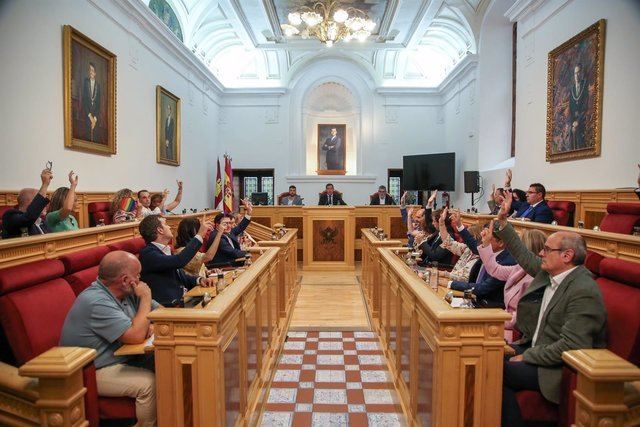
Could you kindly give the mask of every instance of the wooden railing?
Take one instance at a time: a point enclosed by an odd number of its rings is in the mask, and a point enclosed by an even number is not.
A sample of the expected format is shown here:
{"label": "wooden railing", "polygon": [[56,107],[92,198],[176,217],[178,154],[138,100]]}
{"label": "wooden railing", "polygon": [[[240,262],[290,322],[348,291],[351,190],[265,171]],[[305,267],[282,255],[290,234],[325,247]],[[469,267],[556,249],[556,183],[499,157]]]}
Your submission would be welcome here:
{"label": "wooden railing", "polygon": [[640,203],[640,201],[632,189],[606,189],[604,190],[563,190],[547,191],[546,196],[546,200],[557,200],[574,202],[576,206],[574,217],[574,225],[578,225],[578,221],[583,221],[586,228],[590,229],[599,224],[606,213],[606,205],[611,202],[634,203]]}
{"label": "wooden railing", "polygon": [[[54,233],[43,235],[0,240],[0,269],[37,260],[56,258],[65,254],[93,247],[106,245],[139,236],[138,226],[140,222],[130,222],[100,227],[85,228],[73,231]],[[198,213],[182,215],[170,215],[165,217],[175,236],[180,220],[193,217],[211,219],[216,215],[217,211],[206,211]]]}
{"label": "wooden railing", "polygon": [[361,229],[362,243],[362,268],[361,283],[367,306],[376,330],[379,328],[380,304],[380,288],[381,278],[378,266],[380,262],[380,255],[377,249],[383,247],[389,247],[396,248],[402,246],[402,242],[398,240],[381,240],[369,229]]}
{"label": "wooden railing", "polygon": [[395,253],[394,248],[378,248],[380,263],[371,266],[380,277],[380,312],[378,332],[403,404],[411,425],[452,426],[500,426],[504,340],[504,321],[511,317],[504,310],[492,309],[473,310],[453,308],[441,298],[442,292],[436,293],[414,274]]}
{"label": "wooden railing", "polygon": [[255,425],[265,401],[267,386],[274,372],[276,361],[285,336],[289,316],[280,328],[278,322],[277,280],[280,248],[253,249],[264,251],[247,271],[240,275],[233,283],[204,308],[184,309],[159,309],[148,315],[155,325],[155,348],[158,426],[212,426]]}
{"label": "wooden railing", "polygon": [[[547,235],[559,231],[570,231],[578,233],[585,239],[588,249],[607,257],[617,258],[640,263],[640,237],[637,236],[584,229],[525,221],[517,220],[508,220],[518,232],[527,229],[537,229],[542,231]],[[461,219],[466,226],[478,223],[488,222],[496,216],[485,215],[463,214]]]}

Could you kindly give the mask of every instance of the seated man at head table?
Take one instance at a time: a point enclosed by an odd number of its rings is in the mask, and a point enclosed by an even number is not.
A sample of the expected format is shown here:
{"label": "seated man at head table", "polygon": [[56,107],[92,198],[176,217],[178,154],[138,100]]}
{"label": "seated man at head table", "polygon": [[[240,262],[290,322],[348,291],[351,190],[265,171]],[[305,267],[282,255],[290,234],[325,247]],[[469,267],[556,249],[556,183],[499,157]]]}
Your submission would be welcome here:
{"label": "seated man at head table", "polygon": [[[159,215],[164,214],[168,211],[171,211],[177,207],[181,202],[183,191],[183,182],[178,180],[177,179],[178,191],[176,197],[173,202],[165,205],[169,192],[168,188],[163,191],[161,200],[159,204],[155,203],[152,207],[152,197],[148,190],[140,190],[138,193],[138,201],[142,206],[142,218],[151,215]],[[157,199],[157,195],[152,196]]]}
{"label": "seated man at head table", "polygon": [[93,348],[97,353],[95,361],[98,396],[124,396],[136,399],[136,416],[139,426],[156,426],[155,376],[153,372],[152,358],[141,356],[115,356],[114,352],[124,344],[140,344],[153,334],[153,328],[146,316],[160,305],[152,299],[151,291],[147,285],[140,280],[141,264],[134,255],[123,251],[113,251],[104,256],[99,266],[97,279],[77,297],[65,320],[60,339],[60,345]]}
{"label": "seated man at head table", "polygon": [[228,265],[239,265],[237,259],[246,257],[248,253],[242,250],[239,238],[250,223],[253,206],[247,199],[241,201],[245,208],[245,215],[237,226],[232,227],[233,215],[221,213],[214,218],[214,224],[215,228],[210,234],[207,244],[207,250],[215,239],[217,233],[223,233],[218,251],[213,259],[208,265],[209,268]]}
{"label": "seated man at head table", "polygon": [[173,255],[169,245],[173,238],[172,231],[165,219],[157,215],[150,215],[143,219],[139,226],[140,234],[148,245],[140,250],[139,257],[142,268],[142,278],[150,287],[155,300],[166,306],[178,306],[185,292],[197,285],[206,286],[213,286],[215,278],[208,278],[187,274],[183,269],[192,259],[202,246],[204,238],[212,223],[205,221],[201,223],[197,234],[190,240],[179,254]]}
{"label": "seated man at head table", "polygon": [[[464,291],[469,289],[473,289],[473,293],[482,306],[491,307],[504,307],[504,292],[505,280],[499,280],[488,273],[483,264],[478,272],[475,282],[466,282],[454,280],[450,281],[447,286],[453,290]],[[500,265],[507,266],[516,264],[514,259],[506,248],[504,243],[495,232],[490,239],[490,245],[496,261]],[[467,246],[474,254],[478,255],[478,242],[471,234],[462,223],[460,216],[460,212],[452,210],[451,217],[452,226],[457,229],[464,242]]]}
{"label": "seated man at head table", "polygon": [[49,231],[45,222],[41,220],[41,215],[46,213],[46,208],[50,201],[47,197],[47,190],[53,178],[53,175],[50,169],[46,169],[41,172],[41,186],[39,190],[32,188],[25,188],[20,191],[17,198],[18,207],[7,210],[3,215],[2,230],[2,238],[20,237],[23,235],[38,235],[47,233]]}
{"label": "seated man at head table", "polygon": [[298,205],[298,206],[302,205],[303,198],[297,194],[297,189],[295,185],[291,185],[288,190],[288,194],[280,199],[280,204],[282,205],[291,206]]}
{"label": "seated man at head table", "polygon": [[377,193],[371,200],[370,205],[395,205],[395,202],[393,198],[387,191],[386,187],[382,184],[378,189]]}
{"label": "seated man at head table", "polygon": [[548,236],[542,250],[537,254],[529,252],[511,225],[506,221],[513,196],[508,194],[498,216],[499,223],[497,233],[518,263],[533,279],[518,303],[516,325],[523,337],[512,344],[517,355],[506,361],[504,367],[502,413],[503,426],[524,426],[515,392],[522,390],[540,391],[546,399],[559,404],[562,375],[562,353],[569,350],[606,347],[606,311],[601,293],[589,270],[584,266],[587,250],[585,241],[579,234],[572,232],[557,232]]}
{"label": "seated man at head table", "polygon": [[333,184],[329,183],[325,187],[325,191],[320,195],[318,205],[322,206],[341,205],[347,205],[342,198],[341,193],[335,192]]}

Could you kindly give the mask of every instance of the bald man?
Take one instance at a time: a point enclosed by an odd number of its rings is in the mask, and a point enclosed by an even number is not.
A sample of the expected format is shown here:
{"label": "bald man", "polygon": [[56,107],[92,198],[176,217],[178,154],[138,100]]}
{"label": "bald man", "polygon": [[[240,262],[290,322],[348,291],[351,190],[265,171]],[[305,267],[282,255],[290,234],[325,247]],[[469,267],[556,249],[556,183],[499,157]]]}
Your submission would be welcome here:
{"label": "bald man", "polygon": [[135,255],[122,251],[116,251],[106,254],[99,265],[98,278],[78,296],[66,317],[61,336],[60,345],[94,348],[98,352],[95,360],[98,396],[124,396],[136,399],[136,416],[139,426],[154,426],[156,422],[155,376],[152,371],[141,367],[140,358],[133,356],[115,356],[114,352],[123,344],[139,344],[152,335],[153,329],[146,315],[160,305],[152,299],[150,289],[140,278],[141,265]]}
{"label": "bald man", "polygon": [[12,209],[8,210],[3,214],[2,221],[2,238],[6,238],[19,237],[23,235],[36,235],[48,233],[45,222],[41,221],[41,216],[44,212],[46,207],[50,201],[47,197],[47,190],[53,178],[53,173],[48,169],[44,169],[41,174],[41,186],[39,190],[32,188],[25,188],[20,191],[17,198],[18,204],[17,209]]}
{"label": "bald man", "polygon": [[584,265],[587,251],[584,239],[576,232],[557,232],[550,235],[539,255],[528,251],[507,219],[513,198],[511,193],[507,193],[498,215],[500,229],[496,232],[521,267],[534,278],[518,303],[516,325],[523,337],[513,345],[517,355],[504,364],[502,419],[502,426],[524,426],[515,393],[521,390],[533,390],[541,392],[546,399],[554,403],[559,404],[563,361],[561,356],[564,351],[589,348],[604,348],[606,344],[606,311],[600,291],[590,272]]}

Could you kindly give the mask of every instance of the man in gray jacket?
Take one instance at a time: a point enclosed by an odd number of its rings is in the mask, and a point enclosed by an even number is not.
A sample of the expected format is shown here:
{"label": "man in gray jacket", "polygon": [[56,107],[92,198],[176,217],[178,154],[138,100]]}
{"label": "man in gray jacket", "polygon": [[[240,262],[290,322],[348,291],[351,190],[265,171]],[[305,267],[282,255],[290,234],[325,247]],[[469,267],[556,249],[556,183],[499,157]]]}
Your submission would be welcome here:
{"label": "man in gray jacket", "polygon": [[542,251],[537,255],[528,251],[513,228],[506,220],[513,197],[508,193],[498,215],[500,223],[497,233],[520,266],[534,278],[518,303],[516,326],[522,333],[522,338],[512,344],[517,355],[505,362],[503,385],[502,426],[524,426],[515,393],[521,390],[532,390],[541,392],[546,399],[559,404],[562,372],[562,353],[569,350],[589,348],[604,348],[606,344],[606,311],[601,293],[590,272],[583,266],[586,256],[586,244],[579,234],[572,232],[556,232],[549,236]]}

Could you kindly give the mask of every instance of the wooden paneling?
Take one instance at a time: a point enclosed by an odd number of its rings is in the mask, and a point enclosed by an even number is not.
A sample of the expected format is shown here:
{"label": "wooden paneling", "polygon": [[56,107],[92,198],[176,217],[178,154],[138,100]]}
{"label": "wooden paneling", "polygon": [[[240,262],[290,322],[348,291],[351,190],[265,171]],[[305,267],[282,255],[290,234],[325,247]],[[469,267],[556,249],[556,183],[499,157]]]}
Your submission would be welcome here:
{"label": "wooden paneling", "polygon": [[[102,246],[139,236],[138,226],[140,222],[130,222],[100,227],[95,227],[66,232],[52,233],[44,235],[0,240],[0,269],[33,261],[56,258],[67,253],[75,252],[97,246]],[[216,211],[208,211],[195,214],[166,216],[167,221],[175,236],[180,220],[193,217],[211,219],[215,216]]]}
{"label": "wooden paneling", "polygon": [[313,254],[312,261],[319,261],[323,262],[332,261],[345,261],[345,220],[312,220],[312,230],[314,243],[313,246]]}
{"label": "wooden paneling", "polygon": [[270,217],[262,216],[258,216],[252,215],[251,218],[252,221],[263,225],[267,227],[272,227],[272,218]]}
{"label": "wooden paneling", "polygon": [[638,204],[640,201],[632,189],[613,189],[609,190],[569,190],[547,191],[546,196],[547,200],[553,200],[570,201],[576,203],[576,208],[574,216],[574,225],[578,225],[578,221],[583,221],[586,228],[592,229],[594,226],[599,225],[601,220],[606,213],[606,205],[611,202],[631,203]]}
{"label": "wooden paneling", "polygon": [[[631,235],[598,231],[570,227],[558,226],[547,224],[516,220],[508,220],[517,231],[528,229],[537,229],[542,231],[547,235],[559,231],[569,231],[578,233],[584,238],[588,249],[607,257],[617,258],[640,263],[640,237]],[[463,214],[461,219],[465,225],[469,225],[489,220],[495,217],[485,215]]]}
{"label": "wooden paneling", "polygon": [[380,262],[371,266],[375,275],[381,275],[382,298],[381,309],[380,333],[384,351],[388,358],[404,407],[409,412],[409,425],[423,425],[426,419],[431,426],[463,425],[482,426],[500,426],[500,402],[502,390],[503,342],[504,321],[511,317],[502,310],[490,309],[478,310],[454,309],[414,274],[395,253],[395,248],[378,248]]}
{"label": "wooden paneling", "polygon": [[390,219],[390,237],[393,239],[406,239],[407,233],[407,228],[406,224],[401,217],[394,217]]}
{"label": "wooden paneling", "polygon": [[356,216],[355,224],[356,230],[356,239],[362,239],[361,229],[366,228],[373,228],[378,226],[378,217],[360,217]]}
{"label": "wooden paneling", "polygon": [[[257,260],[205,308],[184,309],[170,308],[157,310],[149,315],[155,326],[156,385],[158,400],[158,423],[159,427],[182,425],[185,418],[185,406],[183,397],[190,392],[192,398],[193,425],[204,426],[225,426],[255,424],[265,402],[264,393],[274,372],[275,363],[283,343],[291,313],[287,313],[283,327],[278,329],[272,321],[278,315],[276,307],[269,301],[276,298],[275,290],[277,286],[278,254],[281,248],[257,249]],[[197,375],[190,384],[176,368],[186,364]]]}
{"label": "wooden paneling", "polygon": [[286,228],[294,228],[298,230],[298,237],[302,239],[304,236],[304,229],[302,216],[283,216],[282,221]]}

